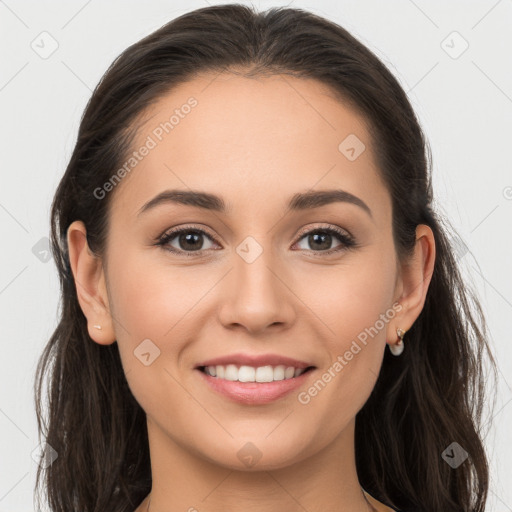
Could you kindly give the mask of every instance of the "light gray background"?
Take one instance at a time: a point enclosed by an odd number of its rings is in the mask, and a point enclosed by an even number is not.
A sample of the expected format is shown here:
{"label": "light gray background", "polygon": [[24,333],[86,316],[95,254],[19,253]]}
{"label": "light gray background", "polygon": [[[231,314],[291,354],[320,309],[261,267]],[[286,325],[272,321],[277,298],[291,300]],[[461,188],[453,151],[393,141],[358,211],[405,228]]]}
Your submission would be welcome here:
{"label": "light gray background", "polygon": [[[0,0],[0,127],[1,153],[0,224],[2,231],[0,290],[1,340],[0,383],[0,512],[34,511],[32,497],[36,466],[31,454],[39,449],[33,401],[33,381],[36,362],[57,322],[59,288],[53,260],[45,261],[44,237],[49,235],[49,205],[73,148],[81,114],[92,91],[109,64],[126,47],[182,13],[219,2],[195,1],[30,1]],[[512,312],[512,171],[510,151],[512,140],[512,4],[511,0],[455,1],[396,0],[392,1],[296,1],[287,5],[305,8],[343,25],[382,58],[406,90],[430,142],[433,154],[435,195],[438,209],[448,216],[471,253],[461,247],[459,257],[482,302],[488,321],[500,371],[493,427],[486,440],[492,464],[492,478],[488,511],[512,511],[512,445],[511,441],[512,397],[512,343],[509,323]],[[285,2],[252,2],[262,10]],[[52,49],[52,44],[59,46],[51,56],[41,54]],[[466,40],[469,47],[459,55]]]}

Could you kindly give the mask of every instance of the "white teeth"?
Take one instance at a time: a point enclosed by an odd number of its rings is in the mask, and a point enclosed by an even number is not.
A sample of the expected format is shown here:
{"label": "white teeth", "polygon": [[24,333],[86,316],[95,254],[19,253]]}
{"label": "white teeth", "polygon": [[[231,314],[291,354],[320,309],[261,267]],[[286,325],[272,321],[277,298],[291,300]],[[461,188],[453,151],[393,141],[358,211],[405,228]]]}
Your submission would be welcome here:
{"label": "white teeth", "polygon": [[285,376],[285,367],[282,365],[278,366],[276,366],[273,370],[273,380],[284,380]]}
{"label": "white teeth", "polygon": [[265,366],[263,367],[258,367],[256,370],[255,381],[258,382],[272,382],[274,379],[274,372],[272,366]]}
{"label": "white teeth", "polygon": [[225,367],[225,370],[224,379],[232,381],[238,380],[238,370],[236,366],[232,364],[230,364]]}
{"label": "white teeth", "polygon": [[287,367],[285,371],[285,379],[293,378],[295,373],[295,368],[291,367]]}
{"label": "white teeth", "polygon": [[255,380],[256,373],[256,369],[252,367],[246,366],[242,366],[238,371],[238,377],[232,380],[237,380],[241,382],[254,382]]}
{"label": "white teeth", "polygon": [[256,368],[249,366],[240,366],[239,368],[233,364],[225,365],[209,366],[205,367],[205,373],[211,376],[231,381],[250,382],[258,382],[262,383],[288,379],[296,377],[305,372],[305,368],[286,367],[282,364],[274,367],[270,365]]}

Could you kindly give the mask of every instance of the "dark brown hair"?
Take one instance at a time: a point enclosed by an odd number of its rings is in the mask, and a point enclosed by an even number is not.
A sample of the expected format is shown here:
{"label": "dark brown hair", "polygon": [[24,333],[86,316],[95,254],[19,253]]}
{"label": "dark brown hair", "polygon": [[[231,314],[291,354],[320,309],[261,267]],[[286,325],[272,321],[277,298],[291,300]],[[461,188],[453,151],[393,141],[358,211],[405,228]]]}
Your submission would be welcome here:
{"label": "dark brown hair", "polygon": [[[356,109],[368,124],[379,169],[392,199],[392,227],[397,256],[404,262],[413,252],[417,224],[427,224],[434,232],[436,247],[435,267],[422,312],[405,336],[406,348],[401,357],[394,357],[386,350],[381,371],[370,397],[356,417],[356,462],[360,483],[373,497],[397,509],[431,512],[483,512],[488,493],[489,469],[480,428],[485,389],[482,355],[486,354],[496,375],[495,363],[487,339],[485,318],[476,297],[463,281],[449,224],[432,208],[431,152],[403,88],[376,55],[340,26],[302,9],[273,8],[261,13],[243,5],[217,5],[185,13],[125,50],[110,66],[93,93],[84,112],[72,156],[54,197],[51,213],[51,245],[61,284],[60,321],[38,362],[35,386],[38,429],[59,456],[47,469],[38,468],[36,490],[43,477],[48,502],[53,512],[132,512],[151,490],[151,473],[145,413],[129,390],[116,343],[103,347],[90,339],[85,317],[79,305],[69,261],[66,234],[68,226],[76,219],[84,221],[90,248],[101,258],[105,252],[111,194],[99,201],[92,191],[105,184],[129,153],[140,114],[172,88],[206,71],[227,71],[250,77],[284,74],[315,79],[330,87],[339,98]],[[467,461],[453,469],[440,455],[454,441],[469,453]],[[42,396],[43,380],[48,373],[48,389],[45,403]],[[42,403],[49,405],[47,421],[42,416]]]}

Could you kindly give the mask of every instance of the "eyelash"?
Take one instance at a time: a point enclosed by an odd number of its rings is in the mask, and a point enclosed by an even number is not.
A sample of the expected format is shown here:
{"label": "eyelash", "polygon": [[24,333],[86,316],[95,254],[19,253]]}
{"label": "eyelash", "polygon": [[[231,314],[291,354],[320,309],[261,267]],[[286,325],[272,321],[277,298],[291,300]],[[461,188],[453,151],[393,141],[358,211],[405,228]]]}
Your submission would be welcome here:
{"label": "eyelash", "polygon": [[[358,245],[353,237],[335,226],[327,227],[318,228],[300,233],[300,236],[296,243],[303,239],[305,236],[318,233],[325,233],[336,236],[342,245],[325,251],[316,251],[312,249],[307,252],[320,253],[313,256],[323,256],[357,247]],[[156,245],[161,247],[165,250],[180,255],[184,255],[187,257],[196,257],[207,249],[203,249],[195,251],[188,251],[178,250],[174,248],[164,247],[179,234],[192,232],[204,235],[212,241],[218,243],[216,239],[204,230],[191,226],[186,226],[174,229],[165,233],[158,238]]]}

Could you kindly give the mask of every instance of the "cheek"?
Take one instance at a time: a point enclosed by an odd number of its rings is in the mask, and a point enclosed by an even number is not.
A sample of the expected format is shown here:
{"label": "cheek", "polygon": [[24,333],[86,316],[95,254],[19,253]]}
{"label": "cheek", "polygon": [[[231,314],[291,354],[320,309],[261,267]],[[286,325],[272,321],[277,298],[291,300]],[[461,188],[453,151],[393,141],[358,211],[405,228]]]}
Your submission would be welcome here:
{"label": "cheek", "polygon": [[394,291],[395,275],[394,261],[392,256],[385,256],[378,250],[368,250],[364,253],[354,254],[341,265],[324,269],[320,272],[311,273],[308,279],[302,281],[302,285],[297,293],[315,314],[319,321],[329,328],[325,331],[330,339],[334,339],[334,348],[341,349],[355,339],[364,339],[364,333],[376,325],[380,335],[385,336],[385,330],[380,320],[382,316],[390,313]]}
{"label": "cheek", "polygon": [[138,402],[147,411],[155,411],[162,408],[162,400],[168,400],[170,405],[174,403],[169,397],[179,395],[179,387],[168,373],[174,374],[173,368],[188,340],[186,316],[201,295],[205,293],[202,286],[191,286],[190,278],[191,274],[170,266],[158,265],[140,252],[121,251],[119,247],[116,255],[112,254],[112,258],[109,267],[109,280],[116,337],[125,374],[131,391]]}
{"label": "cheek", "polygon": [[352,404],[349,411],[346,406],[337,408],[337,424],[344,423],[351,414],[355,414],[364,404],[372,390],[380,370],[389,324],[396,312],[392,307],[392,302],[396,275],[393,256],[382,256],[383,252],[376,250],[368,250],[362,256],[353,259],[335,272],[331,271],[329,278],[315,280],[315,287],[310,286],[310,291],[303,290],[304,296],[312,296],[311,290],[315,290],[314,295],[315,305],[310,308],[318,314],[322,326],[322,332],[327,333],[322,344],[330,362],[329,367],[324,369],[322,379],[330,379],[329,390],[324,396],[325,404],[333,403]]}
{"label": "cheek", "polygon": [[[126,328],[133,342],[142,337],[152,337],[156,340],[164,338],[178,321],[185,316],[187,312],[204,292],[203,288],[208,287],[206,282],[203,287],[200,280],[196,280],[192,270],[177,266],[165,265],[164,259],[158,254],[159,248],[148,251],[124,255],[123,258],[118,257],[119,264],[112,265],[111,287],[113,291],[112,295],[118,320]],[[126,335],[126,331],[121,331],[122,335]]]}
{"label": "cheek", "polygon": [[347,265],[322,285],[327,291],[321,300],[319,294],[317,308],[321,322],[329,327],[324,343],[330,363],[327,368],[323,368],[319,379],[328,383],[322,395],[323,404],[332,416],[334,432],[336,428],[347,423],[365,403],[370,395],[380,371],[389,323],[395,315],[396,311],[392,306],[395,279],[394,262],[392,256],[386,260],[379,251],[369,251],[357,264]]}
{"label": "cheek", "polygon": [[112,260],[119,263],[110,265],[109,278],[115,323],[115,329],[120,353],[126,375],[133,368],[131,379],[147,378],[149,386],[152,377],[148,377],[154,372],[145,372],[140,356],[149,352],[150,356],[146,356],[146,362],[154,360],[150,367],[155,370],[171,369],[180,363],[182,354],[191,339],[197,336],[197,332],[201,325],[196,319],[202,315],[202,300],[215,285],[218,280],[218,275],[210,270],[202,272],[191,267],[167,264],[164,257],[158,255],[156,250],[125,252],[117,251],[117,260],[112,253]]}
{"label": "cheek", "polygon": [[[366,334],[370,329],[375,337],[376,332],[372,329],[390,306],[389,300],[392,294],[391,284],[383,272],[379,277],[374,275],[370,268],[354,269],[346,276],[344,284],[339,293],[337,315],[333,315],[334,330],[340,334],[344,340],[357,339],[364,342]],[[380,322],[376,325],[385,333]]]}

